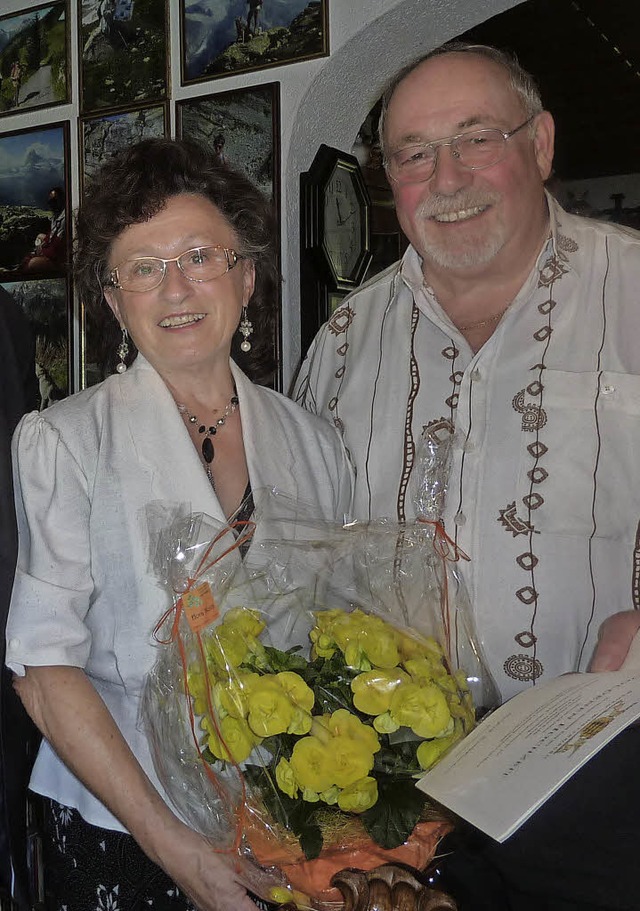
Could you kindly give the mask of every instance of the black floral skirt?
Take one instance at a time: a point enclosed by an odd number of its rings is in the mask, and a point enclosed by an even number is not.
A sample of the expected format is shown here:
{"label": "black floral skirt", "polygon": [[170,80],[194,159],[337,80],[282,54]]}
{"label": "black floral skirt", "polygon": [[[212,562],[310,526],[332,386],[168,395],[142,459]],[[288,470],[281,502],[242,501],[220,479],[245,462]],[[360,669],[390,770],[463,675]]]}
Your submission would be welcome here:
{"label": "black floral skirt", "polygon": [[192,904],[160,867],[154,864],[145,854],[130,835],[100,828],[87,823],[76,810],[64,806],[51,799],[44,799],[42,859],[46,911],[161,911],[194,911]]}

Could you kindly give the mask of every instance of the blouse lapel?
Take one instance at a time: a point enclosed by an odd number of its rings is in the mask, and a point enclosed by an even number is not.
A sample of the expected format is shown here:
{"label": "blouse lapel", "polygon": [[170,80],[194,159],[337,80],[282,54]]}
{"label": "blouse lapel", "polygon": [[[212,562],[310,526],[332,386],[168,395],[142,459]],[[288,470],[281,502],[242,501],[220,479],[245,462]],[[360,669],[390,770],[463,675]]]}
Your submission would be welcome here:
{"label": "blouse lapel", "polygon": [[214,491],[207,477],[183,420],[166,385],[151,365],[139,354],[136,361],[121,379],[121,392],[133,450],[131,454],[152,476],[152,488],[158,499],[186,506],[196,513],[203,512],[220,521],[226,520]]}
{"label": "blouse lapel", "polygon": [[297,496],[297,482],[295,477],[293,456],[288,444],[291,428],[287,428],[288,434],[282,424],[284,411],[273,406],[270,394],[254,385],[235,363],[230,362],[239,400],[244,445],[251,486],[254,492],[262,487],[285,489],[291,496]]}

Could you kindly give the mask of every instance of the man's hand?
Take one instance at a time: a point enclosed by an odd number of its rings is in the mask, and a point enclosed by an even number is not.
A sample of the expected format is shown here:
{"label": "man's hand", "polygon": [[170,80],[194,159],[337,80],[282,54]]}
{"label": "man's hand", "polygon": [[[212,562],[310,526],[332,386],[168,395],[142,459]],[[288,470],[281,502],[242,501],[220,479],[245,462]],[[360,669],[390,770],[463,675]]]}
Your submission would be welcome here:
{"label": "man's hand", "polygon": [[590,672],[611,671],[620,669],[628,655],[632,643],[640,628],[640,611],[632,610],[614,614],[605,621],[600,628],[598,641],[589,668]]}

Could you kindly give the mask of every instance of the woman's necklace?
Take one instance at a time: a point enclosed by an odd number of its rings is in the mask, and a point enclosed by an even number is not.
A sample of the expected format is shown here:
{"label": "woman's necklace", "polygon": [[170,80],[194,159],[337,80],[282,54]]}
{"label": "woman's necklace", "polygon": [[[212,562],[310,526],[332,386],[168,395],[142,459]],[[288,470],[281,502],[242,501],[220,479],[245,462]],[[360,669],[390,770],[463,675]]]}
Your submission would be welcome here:
{"label": "woman's necklace", "polygon": [[180,403],[176,403],[179,411],[190,424],[199,424],[198,429],[199,434],[204,435],[201,445],[202,456],[207,467],[207,473],[211,481],[211,473],[209,467],[214,458],[215,454],[212,438],[225,423],[227,418],[237,410],[239,403],[238,394],[234,393],[224,410],[222,414],[213,424],[208,426],[200,422],[197,416],[190,413],[185,405]]}

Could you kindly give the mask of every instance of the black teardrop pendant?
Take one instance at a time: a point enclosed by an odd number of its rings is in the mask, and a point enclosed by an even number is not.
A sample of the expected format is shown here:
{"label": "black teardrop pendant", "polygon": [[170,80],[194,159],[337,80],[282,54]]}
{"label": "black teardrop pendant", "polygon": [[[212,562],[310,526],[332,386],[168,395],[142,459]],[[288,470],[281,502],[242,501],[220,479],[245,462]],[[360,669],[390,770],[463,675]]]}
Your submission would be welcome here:
{"label": "black teardrop pendant", "polygon": [[210,436],[207,436],[203,439],[201,448],[203,457],[206,463],[209,464],[213,461],[214,457],[214,447]]}

